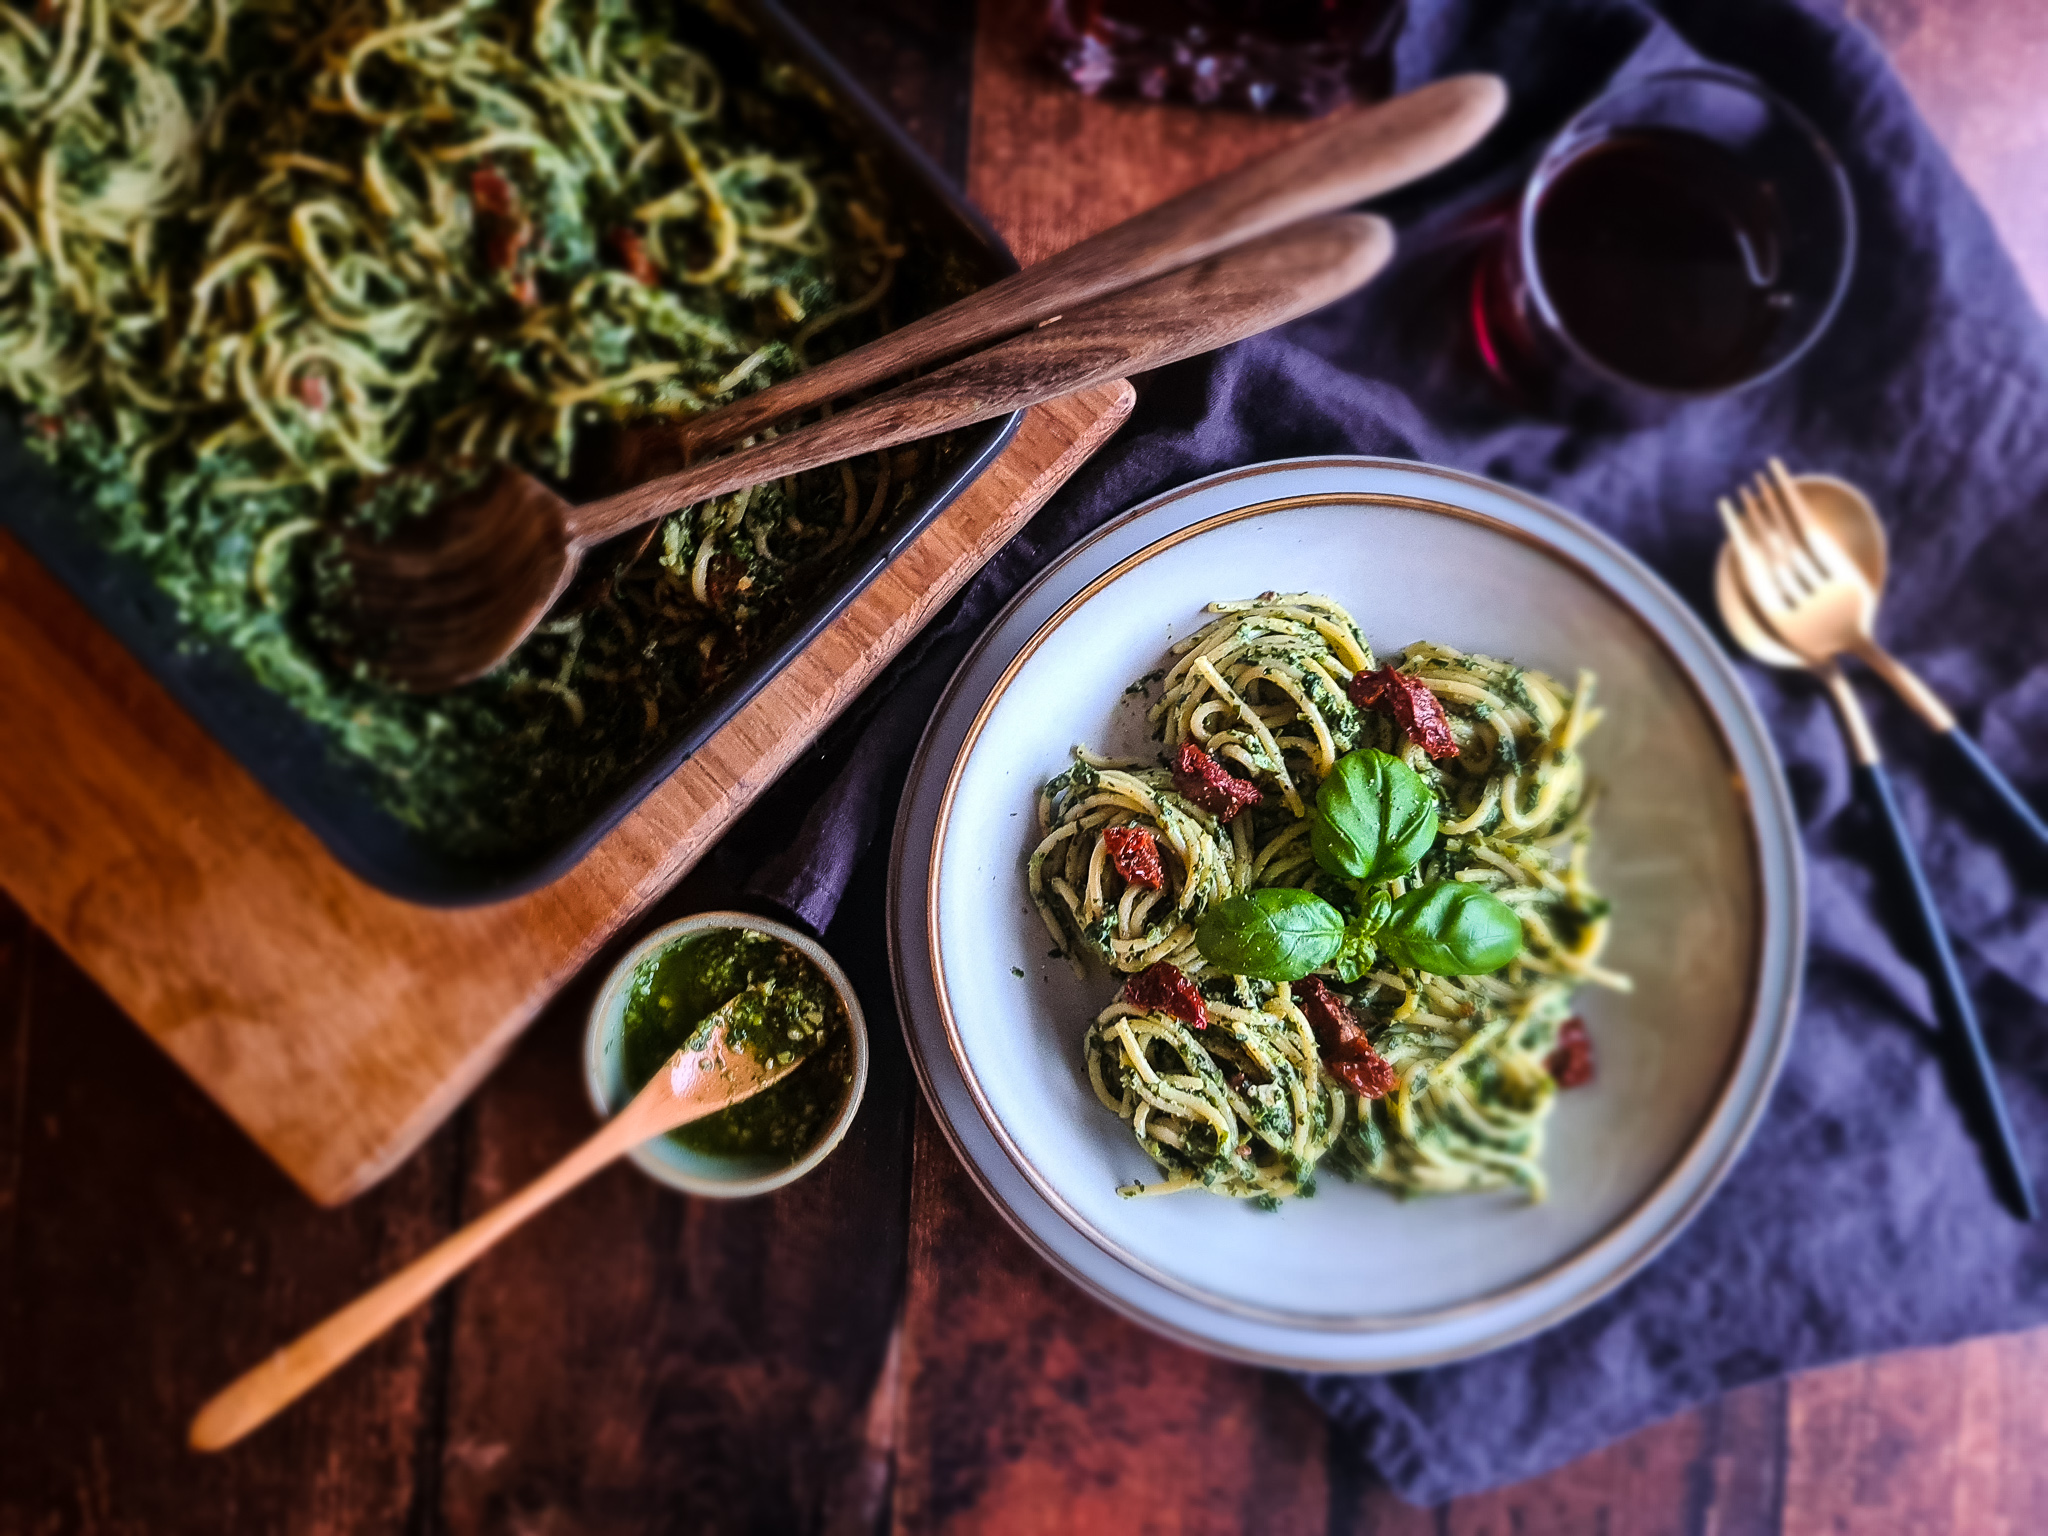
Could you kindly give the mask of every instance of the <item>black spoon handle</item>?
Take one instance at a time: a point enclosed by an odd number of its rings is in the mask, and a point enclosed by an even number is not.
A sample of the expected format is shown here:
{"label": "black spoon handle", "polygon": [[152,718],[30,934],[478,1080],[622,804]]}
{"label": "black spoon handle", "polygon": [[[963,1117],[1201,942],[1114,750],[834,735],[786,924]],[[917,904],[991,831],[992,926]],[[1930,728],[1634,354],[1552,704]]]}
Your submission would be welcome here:
{"label": "black spoon handle", "polygon": [[1986,1150],[2016,1211],[2028,1222],[2037,1218],[2038,1206],[2031,1178],[2019,1148],[1973,1004],[1924,872],[1914,850],[1882,762],[1860,762],[1855,769],[1857,783],[1886,829],[1897,864],[1904,877],[1932,966],[1929,978],[1941,1015],[1965,1042],[1968,1066],[1995,1133],[1995,1145]]}
{"label": "black spoon handle", "polygon": [[1865,635],[1852,650],[1939,734],[1948,740],[1965,764],[2006,809],[2015,822],[2031,836],[2038,851],[2048,852],[2048,825],[1982,749],[1959,725],[1944,700],[1905,663],[1888,651],[1871,636]]}
{"label": "black spoon handle", "polygon": [[2031,804],[2009,780],[1977,743],[1958,725],[1942,733],[1956,752],[1976,775],[1981,783],[2000,801],[2016,824],[2030,834],[2038,851],[2048,854],[2048,827]]}

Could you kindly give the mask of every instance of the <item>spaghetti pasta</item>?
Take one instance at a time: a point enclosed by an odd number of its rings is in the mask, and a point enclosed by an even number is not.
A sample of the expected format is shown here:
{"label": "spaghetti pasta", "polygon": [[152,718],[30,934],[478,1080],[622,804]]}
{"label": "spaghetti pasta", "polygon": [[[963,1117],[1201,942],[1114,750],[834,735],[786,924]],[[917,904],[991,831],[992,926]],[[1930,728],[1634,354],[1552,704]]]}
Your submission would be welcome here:
{"label": "spaghetti pasta", "polygon": [[[1197,1187],[1266,1204],[1313,1191],[1317,1165],[1409,1195],[1514,1186],[1543,1199],[1542,1135],[1559,1084],[1550,1067],[1578,985],[1628,986],[1599,963],[1609,912],[1587,878],[1591,799],[1578,747],[1600,719],[1585,672],[1569,691],[1545,674],[1427,642],[1408,646],[1397,663],[1442,705],[1458,754],[1435,761],[1390,716],[1359,708],[1349,697],[1351,678],[1376,666],[1359,625],[1332,599],[1300,592],[1210,606],[1217,617],[1175,648],[1147,721],[1169,754],[1191,743],[1266,791],[1260,803],[1223,823],[1178,792],[1169,768],[1106,760],[1077,747],[1074,762],[1039,794],[1039,841],[1027,860],[1027,886],[1050,932],[1079,975],[1092,953],[1123,978],[1165,961],[1196,981],[1209,1013],[1206,1028],[1120,993],[1086,1029],[1082,1052],[1097,1099],[1120,1116],[1167,1178],[1123,1189],[1135,1196]],[[1296,985],[1220,973],[1203,956],[1196,931],[1209,910],[1244,893],[1305,888],[1361,922],[1361,892],[1319,867],[1310,836],[1315,791],[1343,755],[1372,748],[1404,761],[1436,800],[1437,834],[1419,863],[1377,898],[1391,904],[1408,891],[1467,885],[1505,905],[1500,922],[1522,928],[1520,952],[1493,974],[1442,976],[1381,957],[1347,982],[1334,962]],[[1358,1021],[1383,1076],[1341,1074],[1300,1000],[1307,985]],[[1159,890],[1121,877],[1104,833],[1133,826],[1151,831],[1165,857]]]}
{"label": "spaghetti pasta", "polygon": [[[1085,975],[1084,946],[1121,973],[1135,973],[1159,961],[1186,961],[1193,950],[1193,926],[1212,904],[1245,887],[1250,870],[1248,841],[1176,791],[1166,771],[1115,763],[1077,750],[1075,765],[1043,786],[1037,803],[1041,840],[1027,864],[1029,890],[1059,949],[1079,975]],[[1118,875],[1102,834],[1120,826],[1151,830],[1163,855],[1164,887],[1154,891]]]}
{"label": "spaghetti pasta", "polygon": [[1127,1120],[1146,1151],[1170,1174],[1162,1184],[1125,1186],[1126,1195],[1166,1193],[1197,1186],[1238,1198],[1271,1200],[1314,1193],[1313,1172],[1344,1126],[1346,1093],[1320,1066],[1314,1034],[1284,986],[1269,990],[1253,984],[1238,1003],[1209,1002],[1209,1024],[1198,1034],[1180,1020],[1121,1001],[1102,1011],[1086,1033],[1083,1054],[1097,1099]]}
{"label": "spaghetti pasta", "polygon": [[[908,450],[813,474],[675,513],[604,601],[537,636],[498,674],[441,699],[398,696],[330,660],[308,615],[322,575],[315,552],[364,487],[398,465],[503,457],[574,490],[602,470],[591,450],[616,423],[688,416],[780,379],[885,327],[905,254],[883,194],[860,155],[820,132],[802,80],[736,80],[712,61],[722,34],[706,15],[623,0],[214,0],[50,0],[0,27],[0,388],[22,408],[28,442],[82,492],[101,540],[144,563],[197,634],[243,653],[253,671],[371,767],[391,809],[458,852],[547,837],[649,757],[910,492],[934,455]],[[405,498],[383,490],[381,516]]]}

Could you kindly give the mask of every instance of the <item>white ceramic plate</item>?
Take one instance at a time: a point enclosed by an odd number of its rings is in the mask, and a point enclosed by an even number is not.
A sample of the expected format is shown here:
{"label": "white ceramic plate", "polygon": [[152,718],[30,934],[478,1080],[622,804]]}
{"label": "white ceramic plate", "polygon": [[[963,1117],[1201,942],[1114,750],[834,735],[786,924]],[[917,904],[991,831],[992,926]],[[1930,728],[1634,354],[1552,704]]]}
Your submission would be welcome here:
{"label": "white ceramic plate", "polygon": [[[1166,1333],[1224,1354],[1285,1365],[1371,1370],[1408,1368],[1482,1352],[1552,1323],[1615,1287],[1669,1240],[1717,1184],[1762,1109],[1788,1038],[1799,983],[1803,905],[1794,818],[1765,732],[1716,644],[1683,603],[1628,553],[1566,513],[1492,481],[1404,461],[1347,458],[1282,462],[1219,475],[1154,499],[1075,546],[1016,598],[961,667],[929,729],[903,801],[892,868],[891,940],[905,1029],[925,1090],[956,1149],[995,1204],[1043,1255],[1094,1294]],[[1382,654],[1421,638],[1509,657],[1567,678],[1593,667],[1607,719],[1585,750],[1600,785],[1592,875],[1616,907],[1607,963],[1635,977],[1633,994],[1580,993],[1598,1056],[1598,1082],[1560,1097],[1545,1157],[1553,1194],[1540,1206],[1509,1192],[1408,1202],[1327,1177],[1318,1196],[1271,1213],[1201,1192],[1125,1201],[1116,1186],[1155,1171],[1124,1125],[1093,1099],[1078,1052],[1083,1028],[1114,990],[1105,972],[1079,983],[1056,957],[1022,883],[1037,785],[1065,765],[1071,744],[1146,752],[1141,708],[1123,690],[1203,621],[1204,603],[1272,590],[1324,591],[1347,605]]]}

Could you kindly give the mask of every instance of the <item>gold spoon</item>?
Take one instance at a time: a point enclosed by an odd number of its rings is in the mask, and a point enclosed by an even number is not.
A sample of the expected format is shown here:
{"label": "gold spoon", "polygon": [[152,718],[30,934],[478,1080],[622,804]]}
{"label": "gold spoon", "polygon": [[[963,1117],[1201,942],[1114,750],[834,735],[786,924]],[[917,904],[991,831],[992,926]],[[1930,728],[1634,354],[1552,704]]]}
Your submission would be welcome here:
{"label": "gold spoon", "polygon": [[[1741,489],[1741,514],[1724,498],[1718,506],[1730,536],[1717,561],[1714,589],[1723,622],[1740,646],[1770,666],[1810,669],[1827,689],[1850,745],[1858,788],[1883,826],[1931,963],[1925,973],[1938,1008],[1961,1039],[1963,1059],[1992,1132],[1986,1152],[2015,1212],[2029,1222],[2039,1214],[2031,1176],[2016,1139],[1975,1008],[1928,881],[1915,853],[1873,733],[1837,657],[1857,648],[1848,637],[1869,627],[1855,584],[1873,572],[1881,582],[1885,565],[1882,532],[1865,525],[1838,544],[1824,530],[1823,515],[1854,522],[1861,497],[1843,482],[1823,483],[1801,519],[1788,505],[1817,476],[1793,480],[1775,459],[1770,480],[1759,475],[1757,490]],[[1823,538],[1829,541],[1825,556],[1812,553]]]}
{"label": "gold spoon", "polygon": [[1372,214],[1337,214],[1311,219],[1094,301],[810,425],[602,499],[573,506],[540,481],[508,465],[488,466],[479,482],[381,542],[360,531],[343,540],[347,607],[332,614],[354,632],[348,649],[388,682],[422,692],[442,691],[481,676],[503,661],[538,625],[575,576],[587,551],[679,508],[833,462],[948,431],[1229,344],[1310,312],[1360,287],[1385,265],[1395,248],[1391,226]]}
{"label": "gold spoon", "polygon": [[[1802,625],[1800,644],[1824,646],[1830,655],[1852,654],[1876,672],[1949,745],[2041,850],[2048,851],[2048,824],[1959,723],[1939,695],[1874,637],[1875,621],[1888,570],[1887,536],[1870,499],[1851,483],[1828,475],[1789,475],[1774,458],[1770,483],[1780,495],[1795,537],[1803,529],[1807,547],[1819,548],[1825,540],[1847,560],[1838,573],[1861,583],[1862,590],[1844,604],[1844,614],[1825,629]],[[1733,543],[1723,546],[1715,573],[1717,599],[1725,615],[1737,597],[1761,630],[1736,637],[1753,654],[1775,666],[1804,666],[1803,658],[1771,632],[1772,624],[1742,593]]]}
{"label": "gold spoon", "polygon": [[191,1423],[188,1443],[198,1451],[216,1451],[232,1445],[308,1391],[535,1213],[645,1141],[725,1109],[767,1089],[801,1065],[802,1055],[785,1064],[766,1062],[729,1044],[725,1030],[742,1002],[768,993],[765,983],[744,990],[705,1019],[692,1036],[710,1035],[701,1047],[679,1049],[620,1112],[545,1174],[456,1232],[231,1383],[202,1408]]}

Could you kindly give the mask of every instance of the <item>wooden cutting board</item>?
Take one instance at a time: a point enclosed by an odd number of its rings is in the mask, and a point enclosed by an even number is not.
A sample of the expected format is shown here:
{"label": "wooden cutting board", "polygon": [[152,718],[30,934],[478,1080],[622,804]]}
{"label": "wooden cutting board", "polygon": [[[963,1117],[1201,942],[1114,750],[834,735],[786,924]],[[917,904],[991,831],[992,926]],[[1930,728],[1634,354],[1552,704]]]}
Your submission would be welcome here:
{"label": "wooden cutting board", "polygon": [[537,1011],[611,935],[688,870],[724,830],[1125,418],[1135,396],[1122,382],[1031,410],[1003,455],[801,655],[566,877],[532,894],[494,906],[453,910],[412,907],[365,885],[338,865],[311,834],[276,804],[16,542],[0,538],[0,884],[317,1202],[340,1203],[400,1162],[473,1088]]}

